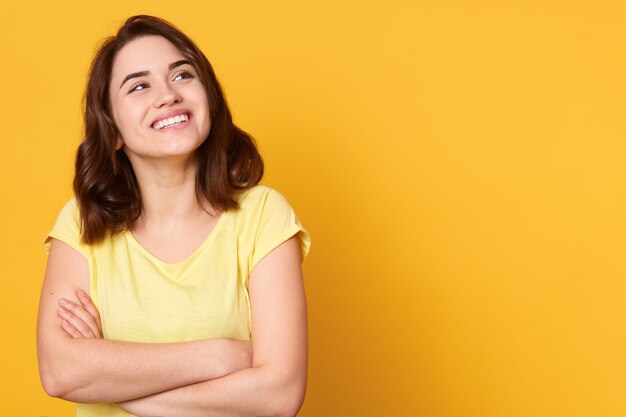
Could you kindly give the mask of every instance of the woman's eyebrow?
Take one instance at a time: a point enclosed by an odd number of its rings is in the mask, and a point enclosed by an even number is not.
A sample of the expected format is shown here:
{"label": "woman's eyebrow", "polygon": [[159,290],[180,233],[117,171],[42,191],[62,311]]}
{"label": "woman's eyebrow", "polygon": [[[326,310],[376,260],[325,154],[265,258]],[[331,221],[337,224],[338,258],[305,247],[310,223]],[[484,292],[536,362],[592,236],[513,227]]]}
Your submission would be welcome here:
{"label": "woman's eyebrow", "polygon": [[171,70],[179,66],[186,64],[193,66],[191,62],[190,61],[186,59],[182,59],[172,63],[169,66],[169,70]]}
{"label": "woman's eyebrow", "polygon": [[120,90],[124,84],[129,80],[133,78],[135,78],[147,75],[149,74],[149,71],[139,71],[141,72],[137,72],[129,74],[125,77],[120,85]]}
{"label": "woman's eyebrow", "polygon": [[[120,85],[120,89],[127,81],[133,78],[135,78],[148,75],[151,72],[147,71],[140,71],[133,73],[129,74],[125,77]],[[190,61],[185,59],[181,60],[179,60],[172,63],[168,66],[169,70],[171,70],[179,66],[187,64],[192,65]]]}

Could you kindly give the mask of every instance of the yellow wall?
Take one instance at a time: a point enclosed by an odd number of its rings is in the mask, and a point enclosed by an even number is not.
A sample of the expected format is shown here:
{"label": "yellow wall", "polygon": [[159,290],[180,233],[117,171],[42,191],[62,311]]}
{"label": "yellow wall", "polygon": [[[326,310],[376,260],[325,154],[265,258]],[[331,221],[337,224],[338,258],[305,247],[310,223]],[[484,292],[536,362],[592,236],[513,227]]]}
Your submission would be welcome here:
{"label": "yellow wall", "polygon": [[315,239],[305,270],[311,317],[310,385],[302,417],[456,416],[461,417],[626,416],[626,171],[625,167],[626,7],[621,1],[347,1],[139,1],[110,0],[105,2],[8,2],[0,15],[0,101],[2,205],[0,320],[2,324],[2,416],[70,416],[73,406],[47,397],[39,385],[35,349],[36,307],[45,261],[41,242],[70,193],[74,152],[81,134],[79,106],[88,63],[96,44],[130,14],[154,13],[173,21],[197,41],[217,69],[239,125],[257,138],[268,167],[265,182],[284,192]]}

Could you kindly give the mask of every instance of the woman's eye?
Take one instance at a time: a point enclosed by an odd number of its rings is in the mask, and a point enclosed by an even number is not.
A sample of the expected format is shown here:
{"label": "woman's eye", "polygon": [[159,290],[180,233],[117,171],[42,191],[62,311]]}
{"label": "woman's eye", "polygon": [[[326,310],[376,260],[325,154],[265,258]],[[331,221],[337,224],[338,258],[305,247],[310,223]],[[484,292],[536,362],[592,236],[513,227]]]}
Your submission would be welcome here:
{"label": "woman's eye", "polygon": [[175,81],[177,80],[184,79],[193,78],[193,76],[190,72],[186,71],[182,71],[176,75],[174,79]]}
{"label": "woman's eye", "polygon": [[145,82],[140,82],[136,84],[135,84],[130,88],[129,93],[133,93],[131,92],[142,90],[149,87],[149,84]]}

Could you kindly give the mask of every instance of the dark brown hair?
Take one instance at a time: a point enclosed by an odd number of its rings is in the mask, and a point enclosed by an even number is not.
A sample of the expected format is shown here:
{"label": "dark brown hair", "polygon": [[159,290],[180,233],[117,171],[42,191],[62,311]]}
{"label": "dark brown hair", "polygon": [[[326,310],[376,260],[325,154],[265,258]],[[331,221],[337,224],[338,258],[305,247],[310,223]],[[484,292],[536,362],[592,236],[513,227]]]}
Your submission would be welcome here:
{"label": "dark brown hair", "polygon": [[234,195],[239,191],[257,185],[263,175],[263,162],[252,137],[234,125],[222,90],[211,65],[205,56],[187,36],[167,21],[153,16],[139,15],[128,18],[116,35],[107,38],[97,51],[91,65],[84,98],[84,112],[85,136],[77,151],[75,176],[73,186],[80,213],[82,243],[95,244],[116,233],[131,227],[141,214],[142,206],[140,190],[130,162],[123,150],[116,150],[117,138],[121,136],[113,118],[109,94],[109,87],[114,59],[119,51],[131,41],[140,37],[152,35],[162,36],[174,45],[193,65],[208,97],[211,128],[208,137],[196,151],[198,170],[196,178],[196,196],[203,197],[217,210],[230,210],[239,208]]}

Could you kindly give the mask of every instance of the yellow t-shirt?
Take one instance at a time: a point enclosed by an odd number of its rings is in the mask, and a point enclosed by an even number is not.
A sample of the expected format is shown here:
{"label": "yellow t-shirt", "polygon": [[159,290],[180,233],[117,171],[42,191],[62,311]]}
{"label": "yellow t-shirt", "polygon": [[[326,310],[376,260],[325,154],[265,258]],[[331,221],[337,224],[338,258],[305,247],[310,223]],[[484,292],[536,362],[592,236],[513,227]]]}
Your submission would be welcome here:
{"label": "yellow t-shirt", "polygon": [[[150,343],[178,342],[216,338],[231,338],[241,340],[251,340],[250,309],[247,287],[248,278],[254,266],[273,249],[294,235],[298,235],[303,260],[307,256],[310,244],[310,236],[302,226],[285,198],[278,192],[266,186],[258,185],[244,192],[237,198],[241,209],[223,213],[205,241],[184,261],[172,264],[164,262],[152,255],[137,242],[129,231],[124,231],[97,245],[87,246],[80,243],[79,213],[75,199],[70,200],[62,210],[53,229],[46,238],[45,247],[47,252],[52,237],[62,241],[86,257],[89,265],[91,298],[99,310],[104,338],[113,340]],[[103,417],[132,416],[112,404],[77,404],[77,417]]]}

